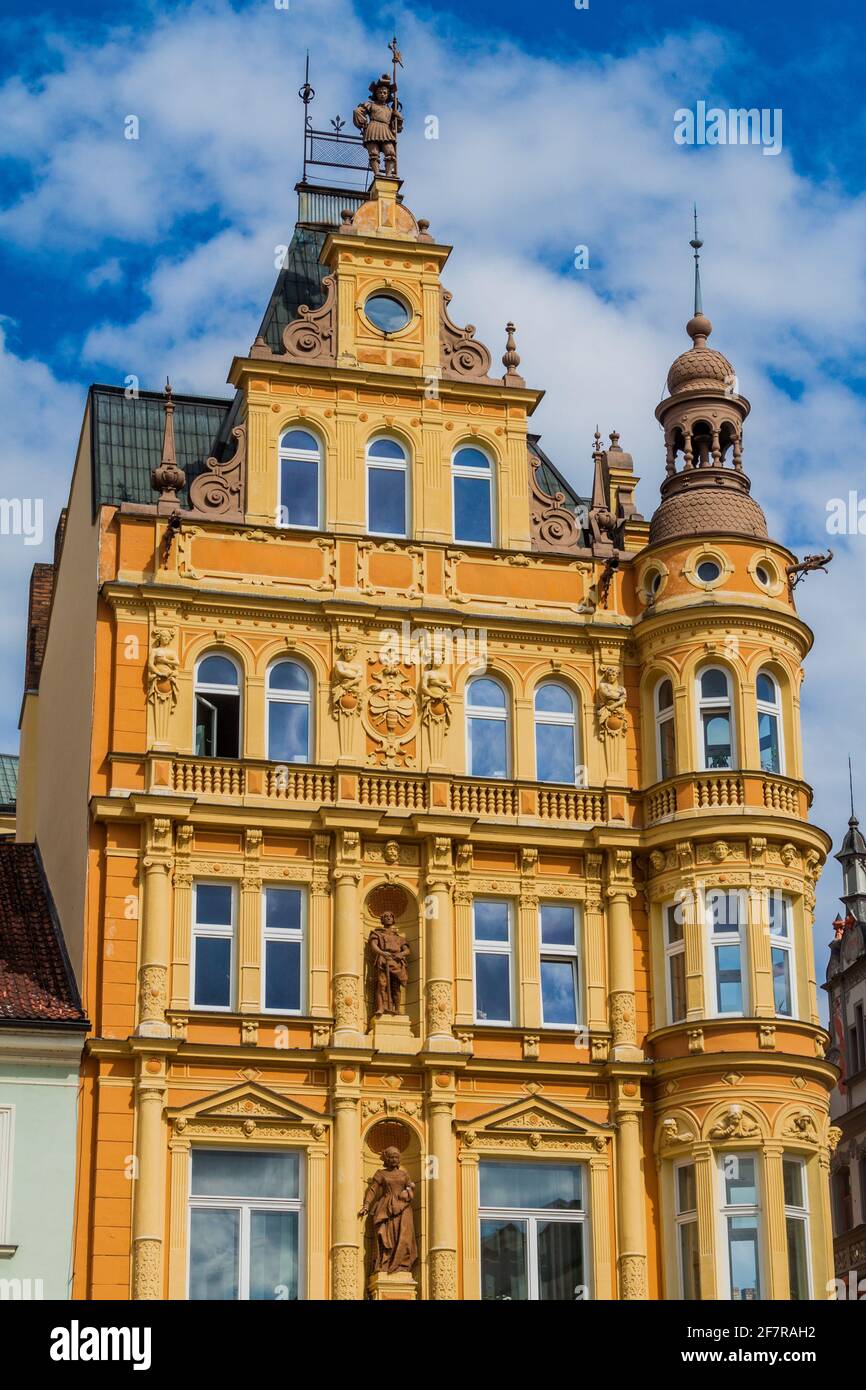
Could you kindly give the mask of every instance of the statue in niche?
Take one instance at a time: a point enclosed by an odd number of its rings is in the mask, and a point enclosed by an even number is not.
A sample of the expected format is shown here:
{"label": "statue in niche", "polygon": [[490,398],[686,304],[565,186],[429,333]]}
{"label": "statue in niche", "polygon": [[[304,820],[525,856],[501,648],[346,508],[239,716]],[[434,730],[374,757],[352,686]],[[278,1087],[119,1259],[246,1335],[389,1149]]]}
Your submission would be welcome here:
{"label": "statue in niche", "polygon": [[400,1014],[400,992],[406,986],[408,978],[409,944],[396,928],[394,912],[386,911],[380,916],[380,925],[369,934],[368,945],[374,978],[375,996],[374,1012],[376,1016]]}
{"label": "statue in niche", "polygon": [[416,1188],[400,1162],[400,1150],[389,1146],[381,1155],[383,1166],[373,1174],[368,1183],[359,1217],[372,1215],[376,1239],[373,1271],[385,1273],[410,1272],[418,1258],[412,1206]]}

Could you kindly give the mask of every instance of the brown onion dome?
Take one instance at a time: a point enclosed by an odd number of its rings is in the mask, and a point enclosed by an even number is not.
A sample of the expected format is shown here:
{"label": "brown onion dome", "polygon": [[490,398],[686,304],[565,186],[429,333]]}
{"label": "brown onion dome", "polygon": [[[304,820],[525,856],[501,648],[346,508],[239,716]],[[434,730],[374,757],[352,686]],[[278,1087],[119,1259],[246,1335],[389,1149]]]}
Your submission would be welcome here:
{"label": "brown onion dome", "polygon": [[694,470],[677,474],[662,485],[662,500],[650,520],[649,544],[686,537],[716,534],[732,534],[760,540],[768,540],[767,520],[760,506],[749,494],[749,480],[741,473],[714,468]]}
{"label": "brown onion dome", "polygon": [[706,316],[698,312],[687,324],[686,330],[693,341],[693,347],[680,355],[670,367],[667,378],[667,386],[671,396],[686,391],[702,391],[716,389],[733,381],[735,376],[732,364],[722,353],[706,347],[707,339],[712,331],[712,324]]}

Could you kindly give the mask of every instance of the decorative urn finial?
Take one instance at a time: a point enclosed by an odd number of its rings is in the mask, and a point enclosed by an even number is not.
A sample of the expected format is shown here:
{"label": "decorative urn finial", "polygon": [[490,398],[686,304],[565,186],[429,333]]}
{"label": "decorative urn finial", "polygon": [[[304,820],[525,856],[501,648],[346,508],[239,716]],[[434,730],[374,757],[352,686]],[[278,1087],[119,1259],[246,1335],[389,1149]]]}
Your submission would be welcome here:
{"label": "decorative urn finial", "polygon": [[506,324],[506,350],[501,360],[506,368],[506,372],[503,378],[504,384],[523,385],[524,380],[517,371],[521,361],[520,356],[517,351],[515,338],[516,326],[512,321]]}

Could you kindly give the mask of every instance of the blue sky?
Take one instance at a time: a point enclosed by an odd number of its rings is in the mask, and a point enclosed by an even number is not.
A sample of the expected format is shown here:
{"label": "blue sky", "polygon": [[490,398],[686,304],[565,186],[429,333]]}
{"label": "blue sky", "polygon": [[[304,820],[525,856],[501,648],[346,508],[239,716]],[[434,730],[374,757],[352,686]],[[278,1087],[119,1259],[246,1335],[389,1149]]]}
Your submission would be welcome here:
{"label": "blue sky", "polygon": [[[349,111],[386,58],[385,44],[396,27],[405,61],[402,89],[407,125],[400,156],[406,202],[456,248],[447,272],[455,317],[473,322],[498,355],[506,319],[517,321],[523,374],[548,394],[535,420],[557,465],[581,488],[587,486],[592,430],[618,428],[636,460],[643,511],[652,512],[664,460],[653,412],[690,310],[690,207],[696,198],[701,214],[705,308],[716,325],[712,343],[732,358],[753,411],[747,426],[745,463],[774,534],[800,552],[826,547],[826,502],[866,483],[861,455],[866,417],[866,329],[863,61],[858,4],[692,3],[624,4],[595,0],[578,12],[571,0],[449,0],[387,9],[341,0],[235,3],[47,3],[31,14],[0,3],[0,399],[6,423],[0,494],[43,497],[47,535],[41,547],[0,535],[0,574],[7,597],[0,619],[0,748],[14,749],[22,679],[26,582],[33,560],[49,558],[51,532],[66,495],[87,383],[136,376],[150,389],[170,375],[178,388],[223,395],[230,356],[250,344],[273,282],[275,250],[290,238],[300,157],[299,88],[305,48],[311,48],[318,120]],[[837,556],[829,577],[813,576],[798,591],[802,614],[818,633],[802,696],[808,774],[816,787],[815,818],[839,841],[847,817],[846,754],[851,750],[866,794],[866,749],[858,694],[866,681],[863,536],[832,537]],[[674,112],[702,100],[710,105],[782,108],[784,149],[772,159],[753,147],[680,148],[673,141]],[[821,971],[839,884],[833,863],[819,886],[818,955]],[[123,139],[124,117],[140,119],[140,140]],[[427,114],[440,118],[440,139],[422,138]],[[590,269],[573,268],[577,244],[590,247]]]}

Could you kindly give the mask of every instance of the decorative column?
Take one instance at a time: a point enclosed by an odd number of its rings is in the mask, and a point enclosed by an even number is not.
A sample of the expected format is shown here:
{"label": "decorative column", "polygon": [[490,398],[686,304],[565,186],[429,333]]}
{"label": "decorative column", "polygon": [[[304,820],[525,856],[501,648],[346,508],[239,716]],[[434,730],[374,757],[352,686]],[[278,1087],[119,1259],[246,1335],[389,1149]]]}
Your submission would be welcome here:
{"label": "decorative column", "polygon": [[521,876],[518,909],[517,956],[516,968],[519,984],[518,1015],[517,1022],[520,1027],[537,1029],[541,1025],[540,966],[538,946],[539,936],[538,916],[539,900],[536,873],[538,858],[538,849],[525,847],[521,852]]}
{"label": "decorative column", "polygon": [[585,983],[586,991],[587,1025],[591,1033],[599,1031],[606,1033],[608,1028],[607,995],[605,972],[605,952],[602,874],[603,856],[589,851],[586,856],[587,884],[584,914]]}
{"label": "decorative column", "polygon": [[616,1116],[618,1131],[616,1149],[616,1189],[618,1224],[617,1261],[619,1276],[619,1295],[622,1300],[642,1300],[647,1298],[646,1257],[645,1190],[641,1159],[642,1148],[640,1129],[642,1114],[639,1083],[626,1081],[617,1083]]}
{"label": "decorative column", "polygon": [[360,862],[360,837],[357,831],[339,831],[339,863],[333,874],[334,888],[334,965],[333,988],[335,1021],[334,1046],[355,1047],[363,1044],[364,1010],[361,913],[359,888],[361,880]]}
{"label": "decorative column", "polygon": [[610,1299],[614,1296],[611,1261],[610,1204],[610,1145],[605,1143],[605,1152],[589,1159],[590,1180],[590,1208],[592,1215],[591,1229],[593,1260],[593,1273],[591,1295],[596,1301]]}
{"label": "decorative column", "polygon": [[313,856],[314,862],[310,893],[310,926],[309,1003],[311,1016],[328,1017],[330,1013],[329,989],[330,981],[330,909],[331,887],[329,867],[330,845],[330,835],[316,834],[313,838]]}
{"label": "decorative column", "polygon": [[428,1101],[428,1134],[429,1138],[428,1167],[430,1225],[429,1244],[430,1293],[432,1300],[451,1301],[458,1299],[457,1280],[457,1172],[456,1141],[453,1131],[454,1107],[454,1074],[437,1071],[432,1077]]}
{"label": "decorative column", "polygon": [[763,1145],[763,1163],[766,1194],[767,1228],[769,1257],[768,1286],[763,1295],[775,1300],[790,1300],[790,1291],[788,1269],[786,1228],[784,1210],[784,1193],[782,1160],[784,1149],[783,1142],[769,1141]]}
{"label": "decorative column", "polygon": [[609,1007],[613,1041],[612,1056],[615,1061],[639,1061],[643,1059],[643,1053],[636,1043],[635,987],[634,980],[634,946],[630,902],[636,892],[631,882],[631,852],[623,850],[611,851],[609,859],[609,885],[607,891],[609,907]]}
{"label": "decorative column", "polygon": [[701,1142],[693,1145],[691,1154],[695,1165],[696,1194],[699,1248],[700,1292],[701,1301],[714,1300],[717,1296],[715,1241],[717,1204],[716,1171],[716,1157],[710,1143]]}
{"label": "decorative column", "polygon": [[771,952],[769,938],[769,917],[764,880],[762,876],[753,878],[747,901],[747,916],[750,950],[748,954],[751,973],[750,981],[751,1011],[755,1016],[772,1019],[776,1017],[772,973]]}
{"label": "decorative column", "polygon": [[132,1244],[132,1296],[134,1300],[157,1300],[163,1298],[163,1264],[166,1140],[163,1123],[166,1088],[165,1063],[162,1057],[142,1055],[139,1060],[136,1088],[136,1182],[133,1215]]}
{"label": "decorative column", "polygon": [[480,1235],[478,1215],[479,1201],[479,1169],[480,1155],[472,1150],[464,1139],[457,1161],[460,1173],[460,1195],[462,1228],[461,1239],[463,1287],[463,1301],[478,1301],[481,1295],[480,1276]]}
{"label": "decorative column", "polygon": [[141,952],[138,978],[139,990],[139,1018],[137,1036],[168,1037],[171,1031],[166,1019],[171,920],[172,821],[164,817],[156,817],[148,822],[146,853],[142,860],[145,890],[141,934]]}
{"label": "decorative column", "polygon": [[238,1006],[241,1013],[259,1013],[262,1002],[261,973],[262,907],[262,883],[261,860],[262,831],[258,829],[247,829],[244,838],[244,862],[240,898],[239,925],[239,991]]}
{"label": "decorative column", "polygon": [[351,1067],[343,1067],[340,1071],[333,1101],[334,1122],[333,1170],[332,1175],[333,1211],[331,1257],[331,1296],[334,1301],[358,1300],[359,1292],[361,1226],[358,1214],[363,1197],[361,1176],[360,1147],[359,1084],[357,1071]]}
{"label": "decorative column", "polygon": [[425,990],[426,1012],[426,1051],[457,1051],[460,1047],[452,1032],[454,1017],[454,932],[451,897],[454,881],[451,840],[446,836],[437,836],[427,842],[427,896],[424,906],[426,925],[426,975]]}

